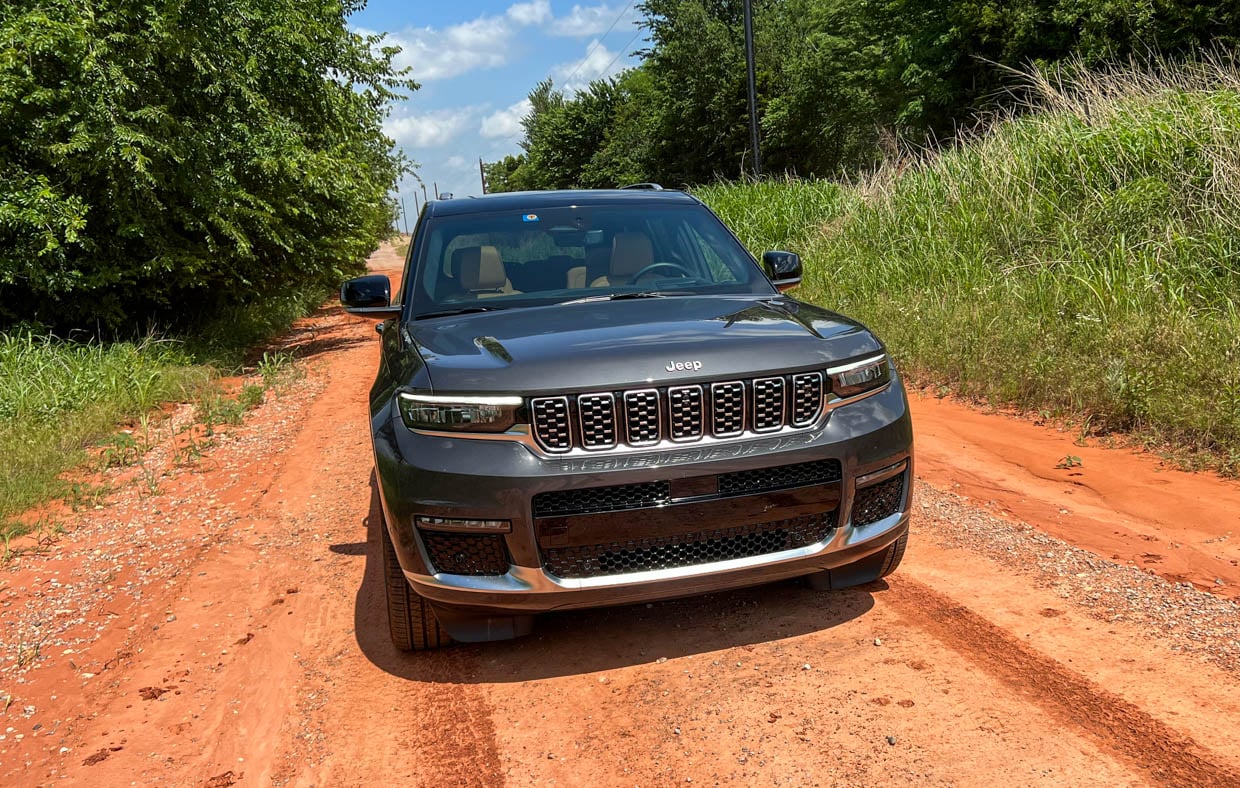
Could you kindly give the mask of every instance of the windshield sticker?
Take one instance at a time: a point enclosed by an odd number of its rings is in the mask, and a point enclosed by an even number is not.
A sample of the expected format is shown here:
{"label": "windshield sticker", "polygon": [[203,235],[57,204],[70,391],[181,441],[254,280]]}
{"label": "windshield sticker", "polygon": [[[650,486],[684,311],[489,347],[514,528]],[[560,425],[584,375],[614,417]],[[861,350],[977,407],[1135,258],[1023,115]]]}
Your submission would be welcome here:
{"label": "windshield sticker", "polygon": [[530,213],[523,215],[523,222],[529,223],[534,222],[540,222],[539,218],[537,214]]}

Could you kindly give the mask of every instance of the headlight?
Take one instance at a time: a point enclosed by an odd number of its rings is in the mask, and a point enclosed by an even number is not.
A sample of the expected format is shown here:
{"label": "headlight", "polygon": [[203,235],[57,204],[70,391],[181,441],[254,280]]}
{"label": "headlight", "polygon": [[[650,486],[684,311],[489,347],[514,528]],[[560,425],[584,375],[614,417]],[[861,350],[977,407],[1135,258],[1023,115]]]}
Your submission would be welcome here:
{"label": "headlight", "polygon": [[401,392],[397,397],[401,418],[409,429],[440,431],[483,432],[504,432],[516,424],[523,402],[521,397],[434,396]]}
{"label": "headlight", "polygon": [[868,359],[841,367],[828,370],[831,381],[832,392],[841,399],[852,397],[887,385],[891,378],[891,363],[888,356],[882,356]]}

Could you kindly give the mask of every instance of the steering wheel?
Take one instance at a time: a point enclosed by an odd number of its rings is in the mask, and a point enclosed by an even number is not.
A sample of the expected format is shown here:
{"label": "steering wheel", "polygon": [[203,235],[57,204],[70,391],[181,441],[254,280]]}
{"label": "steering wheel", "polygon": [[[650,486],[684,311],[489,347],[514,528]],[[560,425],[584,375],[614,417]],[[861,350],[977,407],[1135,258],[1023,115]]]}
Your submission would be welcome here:
{"label": "steering wheel", "polygon": [[667,262],[655,262],[644,267],[633,274],[630,278],[630,282],[635,282],[644,276],[662,269],[670,270],[678,273],[685,278],[692,278],[693,274],[683,267],[675,263]]}

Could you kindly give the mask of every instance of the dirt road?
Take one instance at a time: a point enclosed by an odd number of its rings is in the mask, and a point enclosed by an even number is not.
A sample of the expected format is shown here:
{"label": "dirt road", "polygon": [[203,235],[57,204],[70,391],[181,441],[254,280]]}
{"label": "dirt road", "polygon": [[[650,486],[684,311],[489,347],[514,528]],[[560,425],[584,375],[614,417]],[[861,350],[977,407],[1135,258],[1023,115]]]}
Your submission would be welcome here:
{"label": "dirt road", "polygon": [[[364,407],[378,348],[372,326],[329,308],[302,323],[285,342],[309,373],[196,458],[168,446],[150,453],[141,477],[132,469],[111,480],[121,488],[100,508],[66,517],[68,532],[40,552],[27,552],[0,569],[0,785],[348,785],[409,783],[417,785],[1240,785],[1240,568],[1240,485],[1163,468],[1155,458],[1074,443],[1075,435],[934,399],[914,398],[919,478],[912,544],[901,569],[886,583],[828,595],[791,583],[696,599],[545,617],[527,639],[415,655],[398,654],[388,643]],[[385,250],[371,264],[387,272],[399,263]],[[1081,464],[1056,469],[1070,455]]]}

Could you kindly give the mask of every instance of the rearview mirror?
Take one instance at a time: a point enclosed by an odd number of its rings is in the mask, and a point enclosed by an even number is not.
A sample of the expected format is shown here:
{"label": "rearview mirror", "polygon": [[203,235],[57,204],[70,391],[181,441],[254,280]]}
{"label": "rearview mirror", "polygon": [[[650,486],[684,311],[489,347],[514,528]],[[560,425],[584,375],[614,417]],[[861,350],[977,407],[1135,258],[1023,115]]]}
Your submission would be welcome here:
{"label": "rearview mirror", "polygon": [[800,257],[795,253],[783,251],[766,251],[762,257],[762,264],[767,276],[780,292],[786,292],[801,283],[803,269]]}
{"label": "rearview mirror", "polygon": [[399,315],[400,307],[391,305],[391,283],[386,275],[368,275],[348,280],[341,285],[340,300],[346,311],[352,314],[386,317],[394,317]]}

